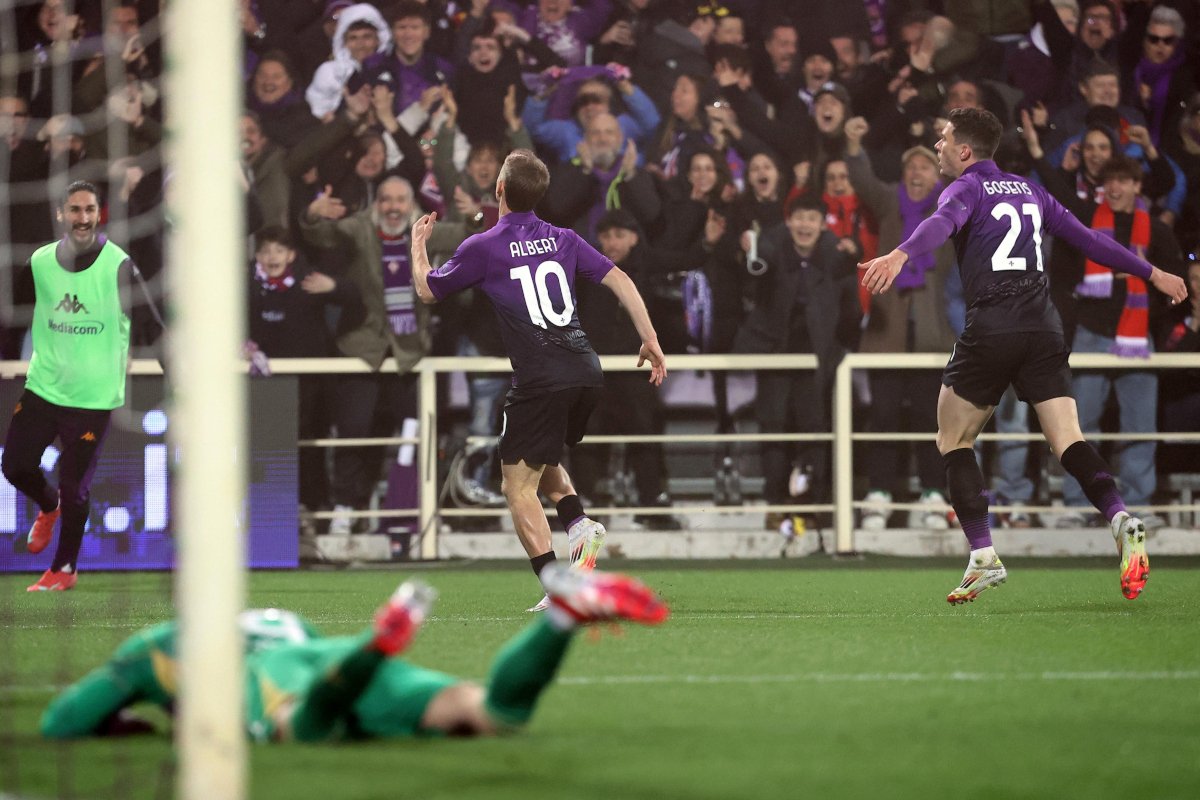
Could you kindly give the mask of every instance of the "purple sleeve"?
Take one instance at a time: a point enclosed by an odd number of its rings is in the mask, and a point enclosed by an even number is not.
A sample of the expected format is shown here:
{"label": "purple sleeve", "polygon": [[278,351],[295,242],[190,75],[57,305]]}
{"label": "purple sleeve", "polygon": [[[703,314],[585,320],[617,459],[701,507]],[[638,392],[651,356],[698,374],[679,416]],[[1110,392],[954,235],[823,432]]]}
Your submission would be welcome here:
{"label": "purple sleeve", "polygon": [[1043,192],[1044,224],[1046,230],[1083,253],[1086,258],[1113,269],[1148,280],[1152,272],[1153,266],[1118,244],[1115,240],[1085,226],[1056,200]]}
{"label": "purple sleeve", "polygon": [[486,249],[475,247],[470,239],[462,244],[451,258],[439,267],[428,274],[427,281],[430,291],[439,301],[452,294],[481,283],[485,275],[488,258]]}
{"label": "purple sleeve", "polygon": [[956,181],[944,191],[939,200],[937,210],[929,217],[922,221],[908,238],[896,248],[912,257],[931,252],[940,246],[965,224],[969,218],[971,205],[969,194],[973,185],[963,181]]}
{"label": "purple sleeve", "polygon": [[606,275],[615,266],[613,262],[584,241],[579,235],[571,231],[571,235],[575,238],[577,247],[576,264],[576,274],[585,277],[590,281],[597,284],[601,283]]}

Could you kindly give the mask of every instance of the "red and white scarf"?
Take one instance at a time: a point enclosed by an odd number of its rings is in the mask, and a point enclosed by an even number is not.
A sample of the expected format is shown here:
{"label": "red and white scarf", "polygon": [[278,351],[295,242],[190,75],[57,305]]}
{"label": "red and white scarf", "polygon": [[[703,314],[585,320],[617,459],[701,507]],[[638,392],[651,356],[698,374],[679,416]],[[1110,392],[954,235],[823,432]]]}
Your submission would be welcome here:
{"label": "red and white scarf", "polygon": [[290,288],[295,284],[295,277],[291,266],[286,267],[285,271],[277,277],[271,277],[268,273],[266,269],[261,263],[256,261],[255,266],[255,279],[264,290],[272,292],[277,291],[285,291]]}
{"label": "red and white scarf", "polygon": [[[1148,296],[1145,280],[1127,274],[1125,304],[1118,322],[1115,342],[1109,351],[1119,356],[1147,358],[1149,354],[1148,335]],[[1088,258],[1086,262],[1084,279],[1076,288],[1076,295],[1093,298],[1111,298],[1113,289],[1113,271]],[[1139,198],[1133,213],[1133,224],[1128,249],[1140,258],[1145,259],[1151,236],[1151,220],[1145,205]],[[1091,228],[1115,240],[1113,210],[1106,201],[1099,204],[1093,216]]]}

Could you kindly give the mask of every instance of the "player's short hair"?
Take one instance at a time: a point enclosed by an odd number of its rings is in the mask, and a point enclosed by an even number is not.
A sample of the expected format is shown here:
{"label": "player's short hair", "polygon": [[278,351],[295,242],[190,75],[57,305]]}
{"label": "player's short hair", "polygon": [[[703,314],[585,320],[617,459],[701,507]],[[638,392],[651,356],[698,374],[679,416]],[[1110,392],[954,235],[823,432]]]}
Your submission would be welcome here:
{"label": "player's short hair", "polygon": [[504,184],[504,196],[509,209],[516,212],[527,212],[532,210],[544,194],[549,184],[549,174],[546,165],[529,149],[517,149],[508,155],[501,168],[499,178]]}
{"label": "player's short hair", "polygon": [[1139,183],[1143,178],[1143,170],[1141,164],[1135,159],[1121,152],[1115,152],[1101,168],[1098,177],[1101,183],[1111,179],[1128,179]]}
{"label": "player's short hair", "polygon": [[959,108],[951,111],[948,116],[948,121],[953,125],[955,141],[969,145],[976,156],[980,160],[992,158],[999,144],[1004,129],[995,114],[984,109],[968,108]]}
{"label": "player's short hair", "polygon": [[285,226],[272,224],[264,227],[255,233],[254,239],[256,251],[268,244],[278,244],[289,249],[295,250],[295,246],[293,238]]}
{"label": "player's short hair", "polygon": [[96,186],[91,182],[84,180],[77,180],[70,183],[62,196],[62,205],[65,206],[71,195],[80,192],[90,192],[96,199],[98,204],[100,195]]}

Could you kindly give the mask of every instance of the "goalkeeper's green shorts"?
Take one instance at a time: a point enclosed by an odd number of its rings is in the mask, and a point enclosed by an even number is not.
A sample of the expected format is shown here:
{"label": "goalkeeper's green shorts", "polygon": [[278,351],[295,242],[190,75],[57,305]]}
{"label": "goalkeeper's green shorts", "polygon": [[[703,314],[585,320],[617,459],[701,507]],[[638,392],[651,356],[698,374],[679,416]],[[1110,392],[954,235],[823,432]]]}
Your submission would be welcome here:
{"label": "goalkeeper's green shorts", "polygon": [[[331,672],[337,663],[362,646],[361,637],[332,637],[299,644],[284,645],[250,655],[246,665],[246,725],[250,736],[257,741],[270,741],[276,737],[274,714],[284,703],[299,703],[310,686]],[[331,738],[363,738],[437,735],[435,731],[424,731],[419,724],[429,703],[440,691],[462,681],[457,677],[416,666],[397,658],[389,658],[381,664],[363,692],[353,703]]]}

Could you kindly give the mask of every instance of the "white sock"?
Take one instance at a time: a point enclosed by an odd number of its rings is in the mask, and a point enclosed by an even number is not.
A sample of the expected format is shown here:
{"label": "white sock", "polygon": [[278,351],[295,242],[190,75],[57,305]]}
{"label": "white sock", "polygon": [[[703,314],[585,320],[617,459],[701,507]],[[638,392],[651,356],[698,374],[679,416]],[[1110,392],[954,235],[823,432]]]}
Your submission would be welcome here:
{"label": "white sock", "polygon": [[970,554],[970,564],[973,566],[985,566],[993,563],[998,557],[993,546],[988,546],[976,550],[972,550]]}

